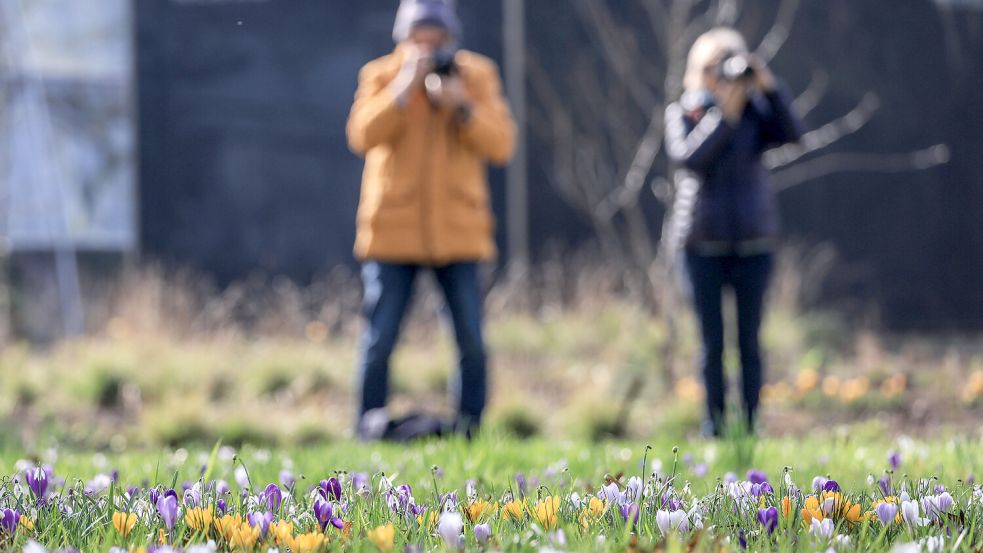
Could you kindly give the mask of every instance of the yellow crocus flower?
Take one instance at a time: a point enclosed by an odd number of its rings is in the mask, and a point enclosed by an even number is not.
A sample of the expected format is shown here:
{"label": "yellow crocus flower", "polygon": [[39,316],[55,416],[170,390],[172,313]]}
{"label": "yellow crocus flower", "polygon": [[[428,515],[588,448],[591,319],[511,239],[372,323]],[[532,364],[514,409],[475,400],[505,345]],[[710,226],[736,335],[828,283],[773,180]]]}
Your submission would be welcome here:
{"label": "yellow crocus flower", "polygon": [[185,523],[194,531],[202,530],[206,531],[211,527],[213,519],[213,507],[209,507],[205,509],[197,507],[195,508],[189,509],[185,516]]}
{"label": "yellow crocus flower", "polygon": [[242,524],[232,530],[228,542],[231,550],[250,550],[254,549],[260,535],[260,529],[246,524]]}
{"label": "yellow crocus flower", "polygon": [[112,515],[112,520],[114,527],[119,535],[125,538],[130,533],[137,522],[137,518],[134,513],[117,512]]}
{"label": "yellow crocus flower", "polygon": [[525,509],[525,505],[518,501],[513,500],[507,502],[502,506],[501,515],[504,519],[508,520],[521,521],[524,517]]}
{"label": "yellow crocus flower", "polygon": [[292,522],[286,521],[272,522],[269,528],[270,534],[277,545],[287,545],[293,536],[294,527]]}
{"label": "yellow crocus flower", "polygon": [[368,539],[373,543],[384,553],[389,553],[393,548],[395,533],[395,529],[392,523],[388,523],[388,524],[376,527],[368,532],[367,535]]}
{"label": "yellow crocus flower", "polygon": [[555,527],[558,521],[557,515],[560,505],[560,501],[559,497],[548,497],[544,500],[537,503],[535,511],[535,517],[542,526],[547,529],[551,529]]}
{"label": "yellow crocus flower", "polygon": [[326,542],[326,538],[324,534],[317,532],[312,532],[299,535],[291,539],[290,548],[293,553],[311,553],[323,547]]}
{"label": "yellow crocus flower", "polygon": [[[428,516],[428,529],[433,530],[437,525],[439,521],[439,512],[431,512]],[[422,528],[425,524],[425,520],[423,515],[417,515],[417,522]]]}
{"label": "yellow crocus flower", "polygon": [[486,516],[498,511],[498,503],[492,504],[483,499],[479,499],[466,506],[465,511],[470,522],[475,523],[480,521]]}
{"label": "yellow crocus flower", "polygon": [[783,515],[786,519],[790,517],[792,513],[792,505],[790,496],[784,496],[781,502],[781,510]]}
{"label": "yellow crocus flower", "polygon": [[606,506],[605,502],[595,497],[591,497],[588,503],[584,507],[583,511],[580,517],[581,524],[585,529],[588,528],[590,523],[595,522],[601,518],[606,510]]}
{"label": "yellow crocus flower", "polygon": [[243,518],[229,514],[222,517],[214,519],[214,527],[218,534],[227,541],[231,540],[232,533],[243,524]]}
{"label": "yellow crocus flower", "polygon": [[803,509],[801,511],[803,524],[807,529],[811,524],[812,520],[815,519],[821,522],[825,517],[823,511],[820,507],[819,499],[815,496],[808,496],[805,500]]}

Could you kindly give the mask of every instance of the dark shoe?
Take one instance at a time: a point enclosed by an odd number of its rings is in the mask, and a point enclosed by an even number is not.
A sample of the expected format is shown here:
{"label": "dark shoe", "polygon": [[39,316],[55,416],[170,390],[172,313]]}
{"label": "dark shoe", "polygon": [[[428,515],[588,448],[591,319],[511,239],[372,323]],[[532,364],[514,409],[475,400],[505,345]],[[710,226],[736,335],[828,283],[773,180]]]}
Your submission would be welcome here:
{"label": "dark shoe", "polygon": [[721,433],[719,426],[710,419],[706,419],[701,422],[700,429],[701,436],[707,439],[716,439],[721,437]]}
{"label": "dark shoe", "polygon": [[405,442],[428,438],[439,438],[447,434],[449,425],[445,420],[424,413],[415,413],[396,419],[391,419],[385,409],[376,409],[363,414],[357,430],[358,439],[362,441],[380,441]]}

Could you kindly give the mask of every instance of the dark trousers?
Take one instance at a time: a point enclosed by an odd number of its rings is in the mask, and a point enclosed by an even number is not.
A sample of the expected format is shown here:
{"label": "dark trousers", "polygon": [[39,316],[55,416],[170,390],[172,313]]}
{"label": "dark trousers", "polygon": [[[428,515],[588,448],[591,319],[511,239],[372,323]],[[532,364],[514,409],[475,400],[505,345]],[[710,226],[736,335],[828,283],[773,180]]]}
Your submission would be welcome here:
{"label": "dark trousers", "polygon": [[689,252],[686,256],[687,269],[692,287],[694,305],[701,329],[702,343],[700,362],[706,389],[708,431],[717,435],[721,432],[725,410],[725,383],[723,367],[724,333],[722,310],[722,290],[729,285],[734,291],[737,307],[738,341],[742,373],[742,394],[747,424],[752,428],[756,416],[763,377],[763,370],[758,332],[762,321],[764,299],[773,264],[772,253],[742,257],[734,255],[720,256],[704,256]]}
{"label": "dark trousers", "polygon": [[365,325],[361,341],[360,364],[359,419],[370,410],[384,407],[388,398],[390,358],[398,340],[402,320],[410,302],[415,278],[418,272],[428,268],[432,269],[442,290],[453,326],[459,354],[457,379],[452,380],[451,392],[455,399],[462,423],[467,426],[478,426],[486,400],[486,354],[482,331],[482,298],[477,263],[457,263],[439,267],[366,261],[362,268],[364,292],[363,310]]}

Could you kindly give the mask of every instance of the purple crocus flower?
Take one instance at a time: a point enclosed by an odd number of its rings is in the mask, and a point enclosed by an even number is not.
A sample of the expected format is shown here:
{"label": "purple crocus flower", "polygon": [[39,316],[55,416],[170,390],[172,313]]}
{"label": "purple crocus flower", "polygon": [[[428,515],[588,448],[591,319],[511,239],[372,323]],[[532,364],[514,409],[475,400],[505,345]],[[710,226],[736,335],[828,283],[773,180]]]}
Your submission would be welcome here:
{"label": "purple crocus flower", "polygon": [[282,490],[274,483],[270,483],[260,495],[259,498],[260,504],[265,503],[269,510],[278,513],[282,502]]}
{"label": "purple crocus flower", "polygon": [[738,540],[740,545],[742,549],[747,549],[747,541],[743,530],[739,530],[738,536]]}
{"label": "purple crocus flower", "polygon": [[7,535],[12,535],[16,532],[21,514],[16,510],[6,508],[1,512],[3,516],[0,516],[0,530],[3,530]]}
{"label": "purple crocus flower", "polygon": [[178,512],[178,503],[175,496],[165,495],[160,497],[156,505],[158,512],[163,520],[168,533],[172,531],[174,527]]}
{"label": "purple crocus flower", "polygon": [[827,480],[823,485],[823,490],[829,492],[839,492],[841,488],[835,480]]}
{"label": "purple crocus flower", "polygon": [[27,484],[34,496],[39,499],[43,499],[46,497],[49,481],[47,472],[41,467],[38,467],[27,470],[25,476]]}
{"label": "purple crocus flower", "polygon": [[890,478],[887,474],[878,479],[878,484],[883,495],[886,496],[892,495],[892,491],[890,482]]}
{"label": "purple crocus flower", "polygon": [[954,504],[954,498],[948,492],[944,491],[937,496],[937,503],[938,509],[942,512],[946,513],[951,509]]}
{"label": "purple crocus flower", "polygon": [[371,489],[369,485],[369,478],[367,474],[358,472],[353,474],[352,479],[352,485],[353,489],[356,494],[367,494],[371,492]]}
{"label": "purple crocus flower", "polygon": [[764,483],[768,481],[767,475],[762,470],[752,469],[747,472],[747,480],[754,484],[760,484]]}
{"label": "purple crocus flower", "polygon": [[757,515],[758,520],[769,534],[773,533],[776,528],[777,528],[779,520],[779,515],[778,510],[774,505],[765,509],[759,509]]}
{"label": "purple crocus flower", "polygon": [[319,490],[325,499],[336,501],[340,501],[342,496],[342,486],[337,478],[331,478],[320,482]]}
{"label": "purple crocus flower", "polygon": [[707,463],[703,462],[696,464],[693,470],[694,476],[698,478],[702,478],[706,476],[708,472],[708,467]]}
{"label": "purple crocus flower", "polygon": [[888,456],[888,461],[890,466],[893,470],[897,470],[901,464],[902,461],[900,453],[896,451],[892,451]]}
{"label": "purple crocus flower", "polygon": [[677,498],[670,495],[669,495],[668,491],[662,495],[661,500],[661,508],[666,509],[671,511],[675,511],[681,509],[681,502]]}
{"label": "purple crocus flower", "polygon": [[184,502],[185,506],[193,508],[201,505],[202,498],[201,495],[201,487],[197,484],[184,490]]}
{"label": "purple crocus flower", "polygon": [[520,497],[525,495],[527,488],[527,482],[526,478],[522,473],[518,473],[515,477],[516,482],[520,493]]}
{"label": "purple crocus flower", "polygon": [[439,497],[439,504],[443,504],[445,510],[455,510],[458,505],[458,495],[456,491],[452,491]]}
{"label": "purple crocus flower", "polygon": [[815,491],[822,491],[823,487],[828,479],[822,476],[814,476],[812,483],[812,489]]}
{"label": "purple crocus flower", "polygon": [[217,514],[221,516],[222,515],[226,514],[227,510],[227,505],[225,499],[218,499],[216,502],[216,506]]}
{"label": "purple crocus flower", "polygon": [[621,516],[626,523],[631,519],[632,524],[637,524],[639,519],[640,509],[638,503],[627,503],[619,506]]}
{"label": "purple crocus flower", "polygon": [[334,513],[334,506],[331,502],[321,499],[317,499],[314,504],[313,509],[315,517],[323,532],[327,527],[329,523],[338,529],[344,529],[344,522]]}
{"label": "purple crocus flower", "polygon": [[474,536],[478,544],[482,544],[486,543],[490,539],[491,533],[491,529],[489,524],[478,524],[473,527]]}
{"label": "purple crocus flower", "polygon": [[288,470],[284,469],[279,472],[279,478],[281,485],[287,488],[291,488],[295,482],[295,478],[292,472]]}
{"label": "purple crocus flower", "polygon": [[247,520],[250,526],[254,528],[258,528],[262,539],[266,536],[269,526],[273,521],[273,514],[270,512],[261,513],[257,512],[247,513]]}
{"label": "purple crocus flower", "polygon": [[892,503],[885,502],[877,505],[875,509],[876,514],[882,525],[887,526],[894,522],[898,511],[898,506]]}
{"label": "purple crocus flower", "polygon": [[156,505],[159,499],[162,497],[160,487],[149,488],[148,493],[149,499],[151,504]]}
{"label": "purple crocus flower", "polygon": [[217,495],[221,496],[225,495],[229,493],[230,489],[229,483],[223,480],[219,480],[215,482],[215,491]]}
{"label": "purple crocus flower", "polygon": [[603,498],[609,503],[615,503],[619,502],[621,497],[621,493],[617,483],[612,482],[612,483],[602,486],[601,491]]}

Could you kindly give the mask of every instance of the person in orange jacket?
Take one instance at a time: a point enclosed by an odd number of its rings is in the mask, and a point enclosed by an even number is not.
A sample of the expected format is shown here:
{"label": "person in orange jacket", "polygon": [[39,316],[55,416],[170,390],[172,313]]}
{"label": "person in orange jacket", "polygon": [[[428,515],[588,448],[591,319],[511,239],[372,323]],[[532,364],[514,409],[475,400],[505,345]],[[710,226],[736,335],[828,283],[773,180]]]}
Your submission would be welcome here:
{"label": "person in orange jacket", "polygon": [[488,163],[503,165],[511,159],[515,144],[516,128],[502,91],[498,68],[489,58],[456,47],[460,34],[460,23],[451,0],[403,0],[398,8],[393,34],[395,51],[363,66],[347,126],[348,143],[353,152],[366,157],[357,220],[355,255],[362,263],[365,326],[361,342],[359,373],[360,381],[357,435],[364,440],[380,437],[388,418],[385,406],[388,394],[389,363],[411,295],[416,275],[422,270],[431,270],[443,291],[459,350],[459,377],[452,387],[458,410],[457,428],[469,434],[479,427],[487,396],[486,350],[482,334],[482,299],[478,263],[492,259],[496,253],[486,173]]}

